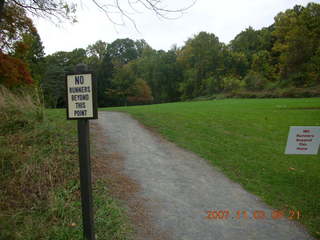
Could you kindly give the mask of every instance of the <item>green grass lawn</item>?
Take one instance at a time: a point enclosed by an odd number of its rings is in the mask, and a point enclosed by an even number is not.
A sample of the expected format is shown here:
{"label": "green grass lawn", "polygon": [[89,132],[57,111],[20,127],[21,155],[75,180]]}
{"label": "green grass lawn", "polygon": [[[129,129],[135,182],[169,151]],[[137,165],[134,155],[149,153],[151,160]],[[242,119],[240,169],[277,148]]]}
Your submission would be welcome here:
{"label": "green grass lawn", "polygon": [[289,126],[320,126],[320,98],[310,98],[308,99],[231,99],[211,101],[187,102],[116,108],[110,108],[106,110],[124,111],[129,113],[144,124],[156,130],[169,140],[184,148],[192,151],[209,161],[223,171],[227,176],[243,185],[245,189],[259,196],[267,203],[277,209],[301,211],[302,215],[301,222],[306,225],[313,235],[320,239],[320,155],[285,155],[284,152],[288,134]]}

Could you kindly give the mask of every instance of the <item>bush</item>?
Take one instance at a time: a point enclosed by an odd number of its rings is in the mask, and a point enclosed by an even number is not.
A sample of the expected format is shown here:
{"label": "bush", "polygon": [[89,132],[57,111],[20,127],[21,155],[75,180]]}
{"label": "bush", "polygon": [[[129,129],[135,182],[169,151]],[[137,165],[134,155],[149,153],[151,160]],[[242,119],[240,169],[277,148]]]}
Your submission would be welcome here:
{"label": "bush", "polygon": [[217,94],[214,94],[210,96],[203,96],[193,99],[194,101],[209,100],[217,99],[234,98],[301,98],[316,97],[320,97],[320,87],[308,88],[296,88],[293,87],[289,88],[277,89],[271,90],[257,91],[239,90],[235,90],[230,92]]}
{"label": "bush", "polygon": [[263,75],[257,72],[251,71],[250,70],[246,76],[245,75],[244,81],[248,90],[260,90],[264,89],[264,87],[268,81],[267,80]]}
{"label": "bush", "polygon": [[224,77],[222,80],[222,84],[224,91],[228,92],[231,91],[240,89],[244,87],[246,83],[237,78],[230,76],[228,77]]}
{"label": "bush", "polygon": [[295,98],[314,97],[319,97],[320,95],[320,88],[297,88],[292,87],[288,88],[280,89],[276,90],[276,95],[277,93],[278,97],[287,98]]}

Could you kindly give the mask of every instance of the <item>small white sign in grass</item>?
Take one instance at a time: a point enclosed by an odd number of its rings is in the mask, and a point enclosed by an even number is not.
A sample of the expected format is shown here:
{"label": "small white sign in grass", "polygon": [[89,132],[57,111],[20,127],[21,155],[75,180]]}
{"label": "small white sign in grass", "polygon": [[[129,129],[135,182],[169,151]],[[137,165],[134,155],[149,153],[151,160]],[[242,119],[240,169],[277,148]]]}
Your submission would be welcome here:
{"label": "small white sign in grass", "polygon": [[299,154],[316,155],[318,152],[319,147],[320,143],[320,127],[318,126],[291,126],[290,128],[285,154]]}

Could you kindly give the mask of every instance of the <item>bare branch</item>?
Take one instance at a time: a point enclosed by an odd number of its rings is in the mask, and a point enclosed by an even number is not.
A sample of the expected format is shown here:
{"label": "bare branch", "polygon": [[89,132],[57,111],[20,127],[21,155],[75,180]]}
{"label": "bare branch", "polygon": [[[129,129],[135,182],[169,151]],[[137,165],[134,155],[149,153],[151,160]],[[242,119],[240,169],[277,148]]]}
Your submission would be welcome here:
{"label": "bare branch", "polygon": [[[159,19],[166,19],[170,20],[179,18],[189,9],[195,4],[197,0],[188,0],[192,1],[188,6],[175,9],[171,9],[163,5],[165,0],[92,0],[95,6],[104,13],[108,20],[115,26],[123,26],[127,20],[133,25],[135,29],[139,32],[136,24],[132,16],[135,13],[141,13],[139,10],[143,8],[154,13]],[[75,17],[76,5],[77,0],[10,0],[9,2],[24,9],[34,16],[48,19],[54,23],[57,21],[60,23],[64,20],[70,20],[74,23],[76,21]]]}
{"label": "bare branch", "polygon": [[[162,6],[163,0],[127,0],[127,3],[130,9],[131,9],[136,13],[142,13],[134,6],[139,5],[148,10],[154,13],[160,19],[172,20],[180,18],[187,10],[194,6],[197,0],[192,0],[191,4],[185,7],[176,9],[172,9],[166,8]],[[112,0],[113,2],[112,4],[104,5],[100,3],[96,0],[92,0],[99,9],[104,12],[107,17],[109,21],[116,25],[125,25],[125,20],[129,20],[129,21],[135,28],[139,32],[136,24],[133,18],[131,17],[132,13],[130,13],[122,7],[121,3],[120,5],[121,0]],[[121,23],[115,23],[115,22],[110,15],[110,8],[116,9],[118,14],[121,16]],[[176,16],[172,16],[173,13]]]}

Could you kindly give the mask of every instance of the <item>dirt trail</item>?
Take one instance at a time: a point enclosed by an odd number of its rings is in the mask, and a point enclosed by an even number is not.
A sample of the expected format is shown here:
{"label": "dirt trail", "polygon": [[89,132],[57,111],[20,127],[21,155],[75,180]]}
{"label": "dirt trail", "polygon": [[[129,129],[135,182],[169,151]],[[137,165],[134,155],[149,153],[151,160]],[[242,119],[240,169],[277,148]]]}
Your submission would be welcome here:
{"label": "dirt trail", "polygon": [[[116,167],[114,171],[120,174],[121,178],[114,177],[120,182],[114,190],[127,188],[129,194],[124,194],[131,213],[138,230],[137,239],[208,240],[247,240],[251,239],[264,240],[280,239],[285,240],[302,240],[312,239],[301,226],[294,222],[285,219],[273,220],[271,216],[273,210],[260,201],[257,197],[247,192],[238,184],[231,181],[204,160],[194,154],[179,148],[141,126],[138,122],[124,113],[110,112],[99,112],[99,120],[92,121],[95,131],[94,135],[99,135],[102,143],[98,144],[101,151],[106,151],[111,155],[121,156],[113,160]],[[229,216],[225,220],[215,219],[205,219],[209,210],[218,210],[229,211]],[[259,215],[253,215],[255,211],[263,211],[267,219],[253,219]],[[248,219],[242,214],[238,220],[237,211],[247,211]],[[122,178],[125,183],[120,183]]]}

